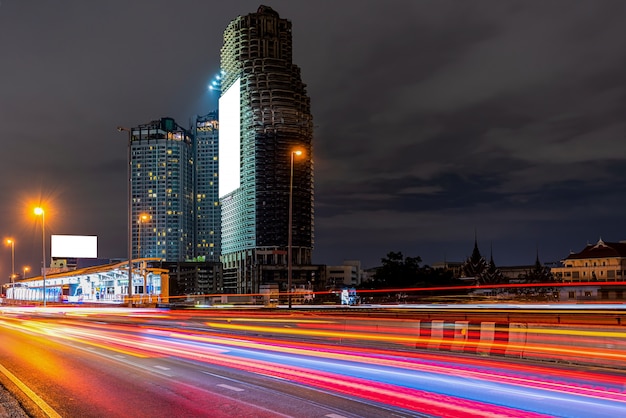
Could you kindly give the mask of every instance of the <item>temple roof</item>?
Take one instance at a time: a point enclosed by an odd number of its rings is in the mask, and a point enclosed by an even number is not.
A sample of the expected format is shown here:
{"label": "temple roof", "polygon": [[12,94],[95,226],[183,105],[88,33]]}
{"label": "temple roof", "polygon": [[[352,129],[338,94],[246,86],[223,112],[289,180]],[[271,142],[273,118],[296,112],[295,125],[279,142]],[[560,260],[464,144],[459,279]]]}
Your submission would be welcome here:
{"label": "temple roof", "polygon": [[580,259],[603,258],[622,257],[626,257],[626,242],[605,242],[601,239],[595,244],[588,244],[580,253],[571,253],[565,260]]}

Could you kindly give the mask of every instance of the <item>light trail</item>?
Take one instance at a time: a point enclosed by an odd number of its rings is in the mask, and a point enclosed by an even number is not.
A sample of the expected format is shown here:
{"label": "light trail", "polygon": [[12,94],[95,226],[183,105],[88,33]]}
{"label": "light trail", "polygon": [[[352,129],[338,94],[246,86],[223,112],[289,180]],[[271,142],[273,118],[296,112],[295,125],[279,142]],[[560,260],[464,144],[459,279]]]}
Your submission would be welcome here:
{"label": "light trail", "polygon": [[[80,314],[91,316],[92,322],[80,320],[65,310],[60,319],[52,321],[33,318],[28,321],[8,318],[1,325],[41,335],[113,350],[137,356],[180,358],[197,362],[225,366],[306,385],[400,408],[410,411],[445,416],[529,416],[558,415],[575,417],[602,416],[612,417],[626,414],[626,398],[623,375],[584,371],[562,370],[545,366],[516,364],[504,360],[461,357],[441,353],[429,353],[394,349],[393,344],[417,341],[416,335],[402,334],[404,320],[382,321],[390,327],[363,325],[355,332],[339,331],[336,318],[291,314],[287,315],[258,314],[236,319],[224,313],[197,315],[160,312],[134,314],[131,318],[99,311]],[[622,333],[614,333],[598,328],[597,332],[578,329],[578,337],[623,337]],[[358,341],[361,347],[337,345],[338,338]],[[373,341],[392,343],[388,346],[375,348],[366,346]],[[548,336],[561,338],[568,334],[544,332]],[[294,341],[290,338],[306,339],[313,338],[318,342]],[[109,319],[117,318],[123,322],[103,323]],[[241,334],[229,335],[219,331],[237,332]],[[363,318],[363,323],[372,322],[372,318]],[[267,335],[263,337],[248,335],[253,333]]]}

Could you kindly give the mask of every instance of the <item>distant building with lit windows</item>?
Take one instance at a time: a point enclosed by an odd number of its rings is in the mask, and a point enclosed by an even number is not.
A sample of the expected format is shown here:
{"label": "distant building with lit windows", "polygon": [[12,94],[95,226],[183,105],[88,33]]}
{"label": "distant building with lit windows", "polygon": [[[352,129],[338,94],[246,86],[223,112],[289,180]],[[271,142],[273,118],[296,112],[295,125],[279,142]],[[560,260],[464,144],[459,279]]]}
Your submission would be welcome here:
{"label": "distant building with lit windows", "polygon": [[193,152],[193,142],[191,132],[177,124],[174,119],[167,117],[131,128],[130,136],[131,156],[131,175],[132,201],[131,205],[132,233],[132,257],[155,257],[167,261],[183,261],[193,257],[194,217],[193,181],[194,177]]}
{"label": "distant building with lit windows", "polygon": [[218,137],[219,129],[218,112],[214,111],[202,116],[197,116],[193,127],[194,145],[195,191],[195,234],[194,239],[195,247],[194,254],[197,259],[202,261],[219,262],[221,251],[221,217],[218,192],[219,183],[218,172],[219,163],[218,158],[219,154]]}
{"label": "distant building with lit windows", "polygon": [[589,244],[581,251],[577,253],[572,252],[561,262],[561,266],[552,268],[551,270],[557,281],[568,282],[609,281],[623,281],[626,276],[626,241],[614,242],[605,242],[601,239],[595,244]]}
{"label": "distant building with lit windows", "polygon": [[362,270],[360,261],[356,260],[344,260],[342,265],[332,266],[326,266],[326,287],[329,289],[340,289],[344,287],[352,287],[359,286],[369,278],[366,273]]}

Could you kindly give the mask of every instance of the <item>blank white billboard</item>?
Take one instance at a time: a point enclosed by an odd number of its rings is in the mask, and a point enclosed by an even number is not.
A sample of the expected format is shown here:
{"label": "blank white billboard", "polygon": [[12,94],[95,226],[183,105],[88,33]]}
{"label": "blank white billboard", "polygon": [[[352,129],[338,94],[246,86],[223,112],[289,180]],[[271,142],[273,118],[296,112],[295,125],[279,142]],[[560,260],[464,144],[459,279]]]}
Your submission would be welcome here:
{"label": "blank white billboard", "polygon": [[97,236],[58,235],[51,235],[51,256],[57,258],[97,258]]}
{"label": "blank white billboard", "polygon": [[241,115],[240,102],[240,79],[237,79],[219,99],[219,188],[218,192],[220,198],[240,187],[240,119]]}

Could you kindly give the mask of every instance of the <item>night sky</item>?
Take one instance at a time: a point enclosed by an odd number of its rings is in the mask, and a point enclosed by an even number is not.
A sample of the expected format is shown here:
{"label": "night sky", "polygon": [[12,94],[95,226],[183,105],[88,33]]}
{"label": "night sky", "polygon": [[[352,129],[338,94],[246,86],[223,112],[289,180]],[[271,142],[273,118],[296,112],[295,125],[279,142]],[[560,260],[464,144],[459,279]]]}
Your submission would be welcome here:
{"label": "night sky", "polygon": [[[168,116],[187,127],[195,114],[205,114],[217,107],[217,95],[206,88],[218,70],[223,31],[231,19],[256,11],[260,4],[268,5],[293,23],[294,55],[311,98],[314,119],[315,217],[314,264],[338,264],[347,259],[359,259],[365,268],[376,266],[391,250],[422,259],[426,265],[441,261],[461,261],[471,254],[476,234],[481,252],[501,266],[534,264],[537,251],[542,262],[558,261],[598,240],[618,241],[626,238],[626,2],[621,0],[489,1],[395,0],[285,1],[115,0],[102,1],[66,0],[61,2],[6,0],[0,1],[0,123],[2,127],[0,235],[15,238],[15,272],[28,265],[38,270],[41,264],[41,224],[31,211],[40,201],[46,208],[46,234],[98,235],[100,258],[126,258],[127,251],[127,135],[116,131],[118,125],[130,127]],[[11,247],[0,247],[0,282],[7,282],[11,267]]]}

